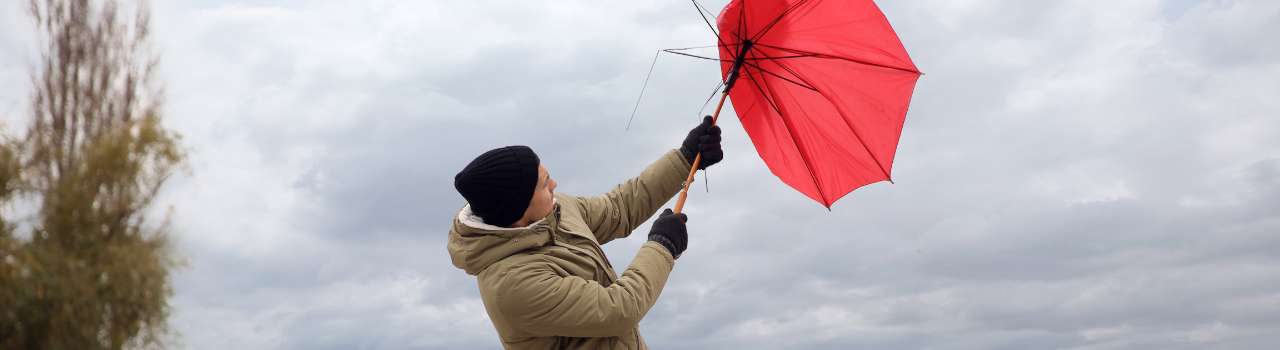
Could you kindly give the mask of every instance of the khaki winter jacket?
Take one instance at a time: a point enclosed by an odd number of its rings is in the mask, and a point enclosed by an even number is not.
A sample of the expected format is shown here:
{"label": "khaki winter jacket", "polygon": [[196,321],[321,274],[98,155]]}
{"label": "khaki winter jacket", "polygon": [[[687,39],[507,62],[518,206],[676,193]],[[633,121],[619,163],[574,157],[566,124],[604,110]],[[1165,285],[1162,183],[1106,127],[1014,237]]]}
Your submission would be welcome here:
{"label": "khaki winter jacket", "polygon": [[672,254],[658,243],[645,242],[631,264],[619,278],[599,245],[627,236],[679,191],[690,168],[689,162],[674,149],[649,166],[638,176],[597,197],[580,197],[556,194],[556,209],[544,219],[523,228],[503,228],[485,224],[466,207],[459,212],[450,231],[448,249],[454,265],[476,277],[483,302],[505,349],[648,349],[638,331],[638,324],[660,295],[675,261]]}

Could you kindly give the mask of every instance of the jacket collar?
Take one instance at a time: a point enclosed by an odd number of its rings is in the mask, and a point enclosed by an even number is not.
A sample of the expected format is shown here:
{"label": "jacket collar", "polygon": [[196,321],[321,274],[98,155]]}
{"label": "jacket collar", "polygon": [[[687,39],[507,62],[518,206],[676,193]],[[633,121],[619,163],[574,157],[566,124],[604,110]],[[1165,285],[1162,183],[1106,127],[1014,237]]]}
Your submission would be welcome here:
{"label": "jacket collar", "polygon": [[472,275],[478,274],[489,266],[507,257],[526,250],[543,246],[551,242],[554,229],[557,223],[560,210],[559,204],[556,204],[554,210],[544,218],[525,227],[507,228],[484,223],[482,219],[471,211],[469,205],[463,207],[453,221],[449,236],[447,248],[454,265]]}
{"label": "jacket collar", "polygon": [[456,219],[459,222],[471,228],[488,231],[511,231],[531,229],[546,221],[559,210],[558,200],[553,197],[553,212],[547,216],[524,227],[514,227],[510,228],[497,226],[485,223],[484,220],[473,212],[469,204],[465,205],[459,212]]}

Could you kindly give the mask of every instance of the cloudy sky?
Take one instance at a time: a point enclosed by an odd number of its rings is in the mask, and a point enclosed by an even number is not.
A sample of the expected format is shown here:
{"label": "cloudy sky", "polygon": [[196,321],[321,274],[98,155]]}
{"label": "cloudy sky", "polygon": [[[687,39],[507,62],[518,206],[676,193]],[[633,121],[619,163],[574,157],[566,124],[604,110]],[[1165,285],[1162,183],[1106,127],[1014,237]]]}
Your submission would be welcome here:
{"label": "cloudy sky", "polygon": [[[735,118],[724,118],[726,159],[690,194],[690,243],[658,303],[640,326],[650,345],[662,349],[752,348],[757,349],[1264,349],[1280,342],[1280,137],[1280,1],[1035,1],[880,1],[915,62],[922,70],[894,167],[896,184],[878,183],[856,190],[828,211],[770,175]],[[172,323],[183,349],[490,349],[500,347],[471,277],[452,267],[444,247],[450,220],[463,201],[452,188],[452,175],[481,151],[508,144],[528,144],[538,151],[565,193],[596,194],[629,177],[681,141],[719,77],[715,63],[662,55],[631,129],[623,130],[656,49],[713,44],[715,40],[687,1],[156,1],[153,10],[170,126],[184,135],[192,169],[165,188],[163,205],[173,207],[176,247],[188,265],[176,273]],[[11,133],[23,120],[35,47],[20,1],[5,1],[0,6],[0,112]],[[623,270],[643,240],[642,234],[604,247],[615,266]],[[713,11],[725,2],[706,1]]]}

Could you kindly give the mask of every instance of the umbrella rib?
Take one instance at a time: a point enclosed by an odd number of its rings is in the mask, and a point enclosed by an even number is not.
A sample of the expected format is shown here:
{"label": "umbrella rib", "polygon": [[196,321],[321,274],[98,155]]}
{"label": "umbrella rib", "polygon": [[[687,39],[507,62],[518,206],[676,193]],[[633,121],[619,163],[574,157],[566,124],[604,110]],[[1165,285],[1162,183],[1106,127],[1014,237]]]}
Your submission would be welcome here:
{"label": "umbrella rib", "polygon": [[792,69],[786,65],[779,63],[774,63],[785,70],[793,76],[809,85],[814,85],[797,72]]}
{"label": "umbrella rib", "polygon": [[[879,158],[870,148],[865,141],[847,118],[843,118],[845,111],[837,104],[832,102],[832,106],[836,108],[837,112],[842,115],[842,120],[851,133],[858,139],[859,143],[875,162],[878,167],[888,180],[892,182],[891,176]],[[776,64],[796,77],[804,82],[809,83],[809,81],[799,74],[780,62],[776,62]],[[817,92],[829,101],[833,100],[824,93],[820,91]]]}
{"label": "umbrella rib", "polygon": [[[884,176],[886,180],[892,182],[892,178],[889,172],[885,167],[879,156],[871,150],[866,141],[851,123],[848,118],[842,118],[846,113],[842,107],[841,109],[840,104],[832,103],[832,105],[842,116],[841,120],[845,123],[844,124],[859,142],[859,143],[873,160]],[[822,95],[826,98],[826,93]]]}
{"label": "umbrella rib", "polygon": [[662,50],[662,51],[679,55],[709,60],[725,62],[731,62],[731,61],[720,59],[690,54],[678,51],[674,51],[670,49]]}
{"label": "umbrella rib", "polygon": [[749,79],[754,83],[753,86],[755,86],[762,97],[764,97],[768,105],[781,117],[783,113],[777,105],[772,99],[769,93],[765,92],[761,87],[760,83],[756,81],[752,75],[751,75],[749,70],[747,70],[747,75]]}
{"label": "umbrella rib", "polygon": [[782,12],[773,20],[767,25],[757,33],[751,37],[751,41],[756,41],[762,37],[776,25],[780,20],[791,12],[803,5],[809,2],[809,0],[802,0],[794,3]]}
{"label": "umbrella rib", "polygon": [[[745,60],[754,60],[758,61],[765,60],[778,60],[791,58],[795,58],[814,57],[818,55],[813,54],[801,54],[782,56],[770,56],[761,54],[761,57],[752,58],[748,58]],[[755,48],[752,49],[755,50]]]}
{"label": "umbrella rib", "polygon": [[[705,46],[686,47],[678,48],[674,48],[664,49],[667,50],[674,50],[679,51],[695,49],[702,49],[706,48],[717,47],[721,45],[703,45]],[[728,47],[737,46],[741,44],[725,44],[724,47]]]}
{"label": "umbrella rib", "polygon": [[[775,62],[773,63],[789,73],[794,77],[803,83],[797,83],[797,85],[801,85],[821,94],[821,92],[817,90],[813,83],[808,80],[801,75],[800,74],[781,62]],[[773,74],[773,73],[763,69],[760,69],[764,72]],[[757,49],[753,47],[752,49],[757,51],[757,53],[761,53]],[[783,78],[784,80],[791,80]],[[806,57],[811,57],[809,56],[803,56]],[[780,75],[779,78],[782,78]]]}
{"label": "umbrella rib", "polygon": [[755,45],[767,47],[780,50],[788,51],[799,54],[807,54],[817,58],[821,58],[842,60],[865,65],[882,68],[917,74],[922,74],[917,70],[892,66],[844,57],[830,55],[794,49],[775,46],[762,43],[755,43]]}
{"label": "umbrella rib", "polygon": [[[833,107],[841,114],[842,120],[851,133],[858,139],[859,143],[873,160],[888,180],[892,182],[891,176],[879,158],[870,148],[854,126],[850,123],[848,119],[843,117],[846,113],[843,109],[824,93],[820,91],[816,91],[826,99],[831,102]],[[790,68],[780,63],[775,63],[799,79],[808,83],[808,80]]]}
{"label": "umbrella rib", "polygon": [[[716,94],[720,92],[720,88],[724,85],[724,81],[718,81],[718,83],[699,110],[698,115],[701,116],[703,111],[704,111]],[[704,170],[704,176],[705,174],[705,168]]]}
{"label": "umbrella rib", "polygon": [[691,1],[704,21],[708,27],[713,33],[717,40],[719,47],[728,47],[732,46],[724,42],[719,33],[707,18],[703,8],[696,0],[691,0]]}
{"label": "umbrella rib", "polygon": [[[817,192],[822,201],[824,206],[830,208],[825,195],[823,193],[823,188],[820,182],[814,173],[815,169],[801,141],[795,133],[794,127],[791,125],[790,120],[772,100],[771,97],[773,90],[771,86],[767,86],[766,80],[762,89],[762,82],[756,80],[749,70],[747,70],[747,75],[749,79],[761,94],[770,104],[778,114],[792,139],[804,163]],[[764,90],[766,88],[770,91],[766,93]],[[763,76],[760,80],[764,80]]]}
{"label": "umbrella rib", "polygon": [[[885,175],[891,182],[891,177],[879,159],[870,149],[855,128],[849,123],[848,119],[842,118],[846,126],[854,135],[859,141],[859,142],[876,163]],[[800,74],[789,67],[779,62],[774,63],[805,83],[812,84]],[[832,106],[836,108],[839,113],[844,114],[843,110],[824,93],[815,89],[814,91],[817,92],[829,101],[832,101]]]}
{"label": "umbrella rib", "polygon": [[691,0],[691,3],[693,3],[699,14],[702,18],[709,28],[717,38],[720,45],[724,45],[723,41],[719,40],[720,37],[718,32],[715,28],[710,22],[702,11],[702,7],[698,4],[696,0]]}
{"label": "umbrella rib", "polygon": [[[845,111],[837,104],[832,101],[832,106],[836,108],[837,112],[842,115],[842,120],[851,133],[858,139],[859,143],[870,156],[887,179],[892,182],[891,176],[879,158],[870,148],[862,137],[847,118],[843,118]],[[813,85],[800,74],[781,62],[774,62],[779,66],[800,80],[811,85]],[[833,100],[821,91],[815,90],[817,92],[829,101]]]}
{"label": "umbrella rib", "polygon": [[[669,53],[702,59],[724,62],[735,62],[732,60],[720,59],[697,55],[682,52],[678,50],[691,49],[693,48],[684,48],[680,49],[665,49],[660,51]],[[814,57],[816,55],[806,54],[797,54],[799,55],[783,56],[769,56],[753,58],[747,58],[743,61],[757,61],[778,60],[792,58]]]}
{"label": "umbrella rib", "polygon": [[759,66],[755,64],[748,61],[744,61],[744,63],[761,71],[768,74],[783,80],[799,86],[810,90],[815,92],[819,91],[815,87],[799,82],[793,80],[782,76],[776,73],[766,70]]}

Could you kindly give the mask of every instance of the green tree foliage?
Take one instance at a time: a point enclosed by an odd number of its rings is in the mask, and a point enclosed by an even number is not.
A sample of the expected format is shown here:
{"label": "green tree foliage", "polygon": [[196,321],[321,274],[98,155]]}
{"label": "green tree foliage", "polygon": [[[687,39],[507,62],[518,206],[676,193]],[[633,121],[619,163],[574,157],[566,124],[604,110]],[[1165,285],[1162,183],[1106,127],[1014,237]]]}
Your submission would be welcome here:
{"label": "green tree foliage", "polygon": [[171,287],[169,271],[176,265],[167,242],[168,228],[164,222],[148,222],[146,213],[163,184],[184,159],[176,134],[161,126],[161,90],[149,79],[157,63],[148,46],[149,20],[146,3],[130,6],[102,0],[30,0],[29,8],[41,40],[40,62],[32,76],[30,123],[25,136],[5,136],[0,142],[0,283],[0,349],[113,349],[163,346]]}

